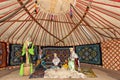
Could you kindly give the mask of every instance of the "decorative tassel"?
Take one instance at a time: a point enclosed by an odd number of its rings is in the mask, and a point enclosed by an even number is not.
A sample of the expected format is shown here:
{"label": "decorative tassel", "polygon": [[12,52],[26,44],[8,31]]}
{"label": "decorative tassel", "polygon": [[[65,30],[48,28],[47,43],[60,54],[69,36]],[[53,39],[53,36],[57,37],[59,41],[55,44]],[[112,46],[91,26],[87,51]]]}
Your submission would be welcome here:
{"label": "decorative tassel", "polygon": [[35,2],[35,13],[38,14],[38,8],[39,10],[38,5],[38,4],[37,0]]}
{"label": "decorative tassel", "polygon": [[53,21],[53,15],[51,15],[51,21]]}
{"label": "decorative tassel", "polygon": [[70,18],[74,17],[73,16],[72,7],[70,3]]}

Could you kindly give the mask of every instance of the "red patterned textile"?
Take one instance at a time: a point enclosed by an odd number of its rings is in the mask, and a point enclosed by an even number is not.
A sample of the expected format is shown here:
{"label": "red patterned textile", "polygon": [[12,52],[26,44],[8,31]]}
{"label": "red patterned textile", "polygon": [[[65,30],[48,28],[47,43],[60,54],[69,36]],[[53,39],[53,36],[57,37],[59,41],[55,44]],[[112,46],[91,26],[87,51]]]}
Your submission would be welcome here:
{"label": "red patterned textile", "polygon": [[6,43],[0,42],[0,68],[3,67],[7,66],[7,47]]}

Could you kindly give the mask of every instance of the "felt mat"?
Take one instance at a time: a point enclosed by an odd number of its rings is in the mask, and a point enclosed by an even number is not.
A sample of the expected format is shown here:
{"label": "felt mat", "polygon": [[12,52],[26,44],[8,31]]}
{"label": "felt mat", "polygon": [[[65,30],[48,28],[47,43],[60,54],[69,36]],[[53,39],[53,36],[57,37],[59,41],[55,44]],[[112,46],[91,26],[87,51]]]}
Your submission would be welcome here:
{"label": "felt mat", "polygon": [[91,68],[81,68],[81,71],[80,72],[84,74],[89,78],[96,78],[97,76],[96,75]]}

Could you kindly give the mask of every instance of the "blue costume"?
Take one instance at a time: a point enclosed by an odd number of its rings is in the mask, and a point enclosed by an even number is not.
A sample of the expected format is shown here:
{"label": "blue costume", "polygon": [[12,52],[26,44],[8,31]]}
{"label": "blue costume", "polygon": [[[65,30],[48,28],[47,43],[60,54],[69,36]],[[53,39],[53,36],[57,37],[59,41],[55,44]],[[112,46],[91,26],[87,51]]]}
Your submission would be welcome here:
{"label": "blue costume", "polygon": [[42,69],[46,70],[46,65],[45,61],[46,55],[44,54],[38,54],[36,57],[37,62],[35,70],[37,70],[41,68],[44,68]]}

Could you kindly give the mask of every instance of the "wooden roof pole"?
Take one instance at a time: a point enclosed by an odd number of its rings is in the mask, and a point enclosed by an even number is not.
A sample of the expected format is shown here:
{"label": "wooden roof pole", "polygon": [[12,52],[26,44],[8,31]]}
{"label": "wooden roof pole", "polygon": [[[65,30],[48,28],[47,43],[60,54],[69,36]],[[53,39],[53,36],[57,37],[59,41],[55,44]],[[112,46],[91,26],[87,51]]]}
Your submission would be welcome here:
{"label": "wooden roof pole", "polygon": [[[83,20],[88,27],[89,27],[97,33],[102,36],[113,39],[120,39],[120,38],[108,36],[103,34],[96,30],[92,27],[89,25],[89,23],[84,20]],[[112,34],[117,35],[115,33]],[[76,10],[76,12],[77,12],[77,11]],[[95,12],[95,14],[96,14],[96,13]],[[78,13],[78,15],[79,15],[79,14]],[[114,30],[114,29],[113,28],[113,30]]]}
{"label": "wooden roof pole", "polygon": [[[60,40],[64,40],[66,38],[78,27],[82,22],[89,10],[89,7],[90,6],[92,2],[89,3],[89,6],[88,6],[87,5],[86,11],[82,17],[79,15],[81,18],[80,22],[76,24],[76,26],[67,34],[69,35],[67,35],[63,38]],[[76,13],[77,11],[76,10],[72,4],[71,5],[75,11]],[[57,41],[55,44],[55,45],[60,42],[61,41]],[[77,14],[78,14],[79,13],[77,13]]]}
{"label": "wooden roof pole", "polygon": [[[60,21],[52,20],[52,21],[48,19],[35,19],[37,20],[50,21],[52,22],[63,23],[75,25],[75,23],[70,22]],[[34,21],[30,19],[28,20],[15,20],[3,21],[6,22],[12,22],[17,21],[15,22],[20,22],[29,21],[27,22],[32,21]]]}
{"label": "wooden roof pole", "polygon": [[16,12],[18,12],[29,3],[29,0],[19,8],[13,13],[6,17],[2,19],[0,19],[0,23],[5,21],[10,18],[16,14],[18,13]]}
{"label": "wooden roof pole", "polygon": [[[31,14],[25,6],[23,7],[26,12],[38,25],[49,34],[60,41],[60,42],[64,43],[65,42],[61,40],[57,37],[51,33],[46,29],[37,21],[36,20]],[[23,2],[21,0],[17,0],[21,6],[23,6]]]}
{"label": "wooden roof pole", "polygon": [[[83,20],[87,26],[88,26],[97,33],[102,36],[113,39],[120,39],[120,38],[115,37],[111,37],[103,34],[96,30],[92,27],[89,25],[89,23],[84,20]],[[79,12],[76,11],[77,10],[75,10],[77,14]],[[74,9],[76,8],[72,8]],[[78,15],[79,15],[80,14],[78,14]],[[80,17],[81,17],[81,16],[80,15]],[[115,35],[115,34],[114,33],[114,35]]]}

